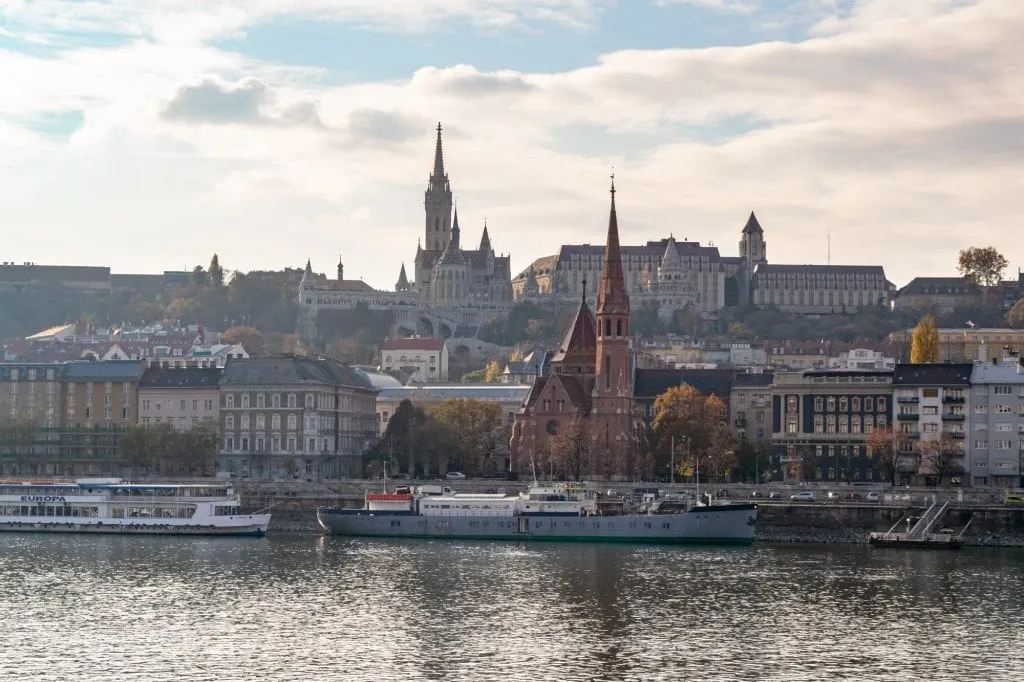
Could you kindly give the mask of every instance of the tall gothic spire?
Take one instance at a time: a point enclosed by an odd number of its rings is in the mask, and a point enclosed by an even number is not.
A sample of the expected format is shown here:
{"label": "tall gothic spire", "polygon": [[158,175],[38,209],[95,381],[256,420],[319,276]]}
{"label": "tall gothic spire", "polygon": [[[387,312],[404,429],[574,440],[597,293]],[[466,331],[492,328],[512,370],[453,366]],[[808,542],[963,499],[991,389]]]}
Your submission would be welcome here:
{"label": "tall gothic spire", "polygon": [[437,133],[433,171],[431,175],[431,185],[437,187],[443,187],[446,183],[447,178],[444,167],[442,140],[442,127],[439,121],[436,131]]}
{"label": "tall gothic spire", "polygon": [[487,224],[485,218],[482,236],[479,249],[481,252],[488,253],[491,249],[491,244],[488,232]]}
{"label": "tall gothic spire", "polygon": [[621,259],[621,251],[619,239],[615,201],[614,175],[613,175],[610,189],[611,199],[609,219],[602,276],[598,289],[597,314],[624,313],[629,313],[629,301],[626,291]]}

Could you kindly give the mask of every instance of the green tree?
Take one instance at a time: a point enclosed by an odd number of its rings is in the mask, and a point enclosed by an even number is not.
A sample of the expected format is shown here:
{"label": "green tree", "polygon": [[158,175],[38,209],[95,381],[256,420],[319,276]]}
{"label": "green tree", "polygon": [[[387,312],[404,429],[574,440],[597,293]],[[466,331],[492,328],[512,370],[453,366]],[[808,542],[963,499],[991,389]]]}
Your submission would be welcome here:
{"label": "green tree", "polygon": [[213,468],[220,441],[216,424],[211,421],[204,421],[195,425],[188,431],[176,435],[176,454],[179,467],[187,471],[189,475],[202,475]]}
{"label": "green tree", "polygon": [[224,286],[224,272],[220,264],[218,255],[214,253],[211,259],[208,269],[208,278],[210,283],[217,288]]}
{"label": "green tree", "polygon": [[510,434],[505,422],[502,408],[497,402],[471,399],[449,399],[430,410],[430,416],[448,427],[450,435],[456,444],[452,459],[448,464],[453,465],[469,475],[481,475],[488,469],[488,462],[495,458],[503,444],[508,442]]}
{"label": "green tree", "polygon": [[911,363],[915,364],[934,363],[939,361],[939,336],[934,318],[930,315],[926,315],[917,323],[912,336]]}
{"label": "green tree", "polygon": [[123,434],[118,440],[118,454],[120,462],[137,470],[142,470],[144,476],[148,476],[152,470],[162,464],[166,466],[173,460],[176,446],[178,442],[178,435],[170,424],[161,423],[152,425],[140,425]]}
{"label": "green tree", "polygon": [[972,247],[967,249],[960,251],[958,261],[958,270],[962,276],[980,286],[990,287],[1000,283],[1003,273],[1008,265],[1008,260],[993,247]]}

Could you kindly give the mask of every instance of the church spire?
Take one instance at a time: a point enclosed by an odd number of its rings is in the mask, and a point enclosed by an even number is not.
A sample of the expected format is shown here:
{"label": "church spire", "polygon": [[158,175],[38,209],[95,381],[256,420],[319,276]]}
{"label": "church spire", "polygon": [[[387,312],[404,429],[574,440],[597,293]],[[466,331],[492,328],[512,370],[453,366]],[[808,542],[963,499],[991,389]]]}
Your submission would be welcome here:
{"label": "church spire", "polygon": [[610,193],[611,197],[609,220],[602,277],[598,289],[597,314],[629,314],[629,304],[622,267],[620,247],[615,200],[614,174],[612,178]]}
{"label": "church spire", "polygon": [[404,292],[409,291],[410,288],[405,267],[403,262],[401,266],[399,277],[395,287],[396,292]]}
{"label": "church spire", "polygon": [[447,177],[444,168],[442,137],[442,124],[438,122],[436,130],[437,133],[433,171],[431,175],[431,185],[437,187],[443,187],[446,183]]}
{"label": "church spire", "polygon": [[482,236],[479,249],[481,252],[488,253],[491,249],[491,244],[488,232],[487,224],[485,218]]}

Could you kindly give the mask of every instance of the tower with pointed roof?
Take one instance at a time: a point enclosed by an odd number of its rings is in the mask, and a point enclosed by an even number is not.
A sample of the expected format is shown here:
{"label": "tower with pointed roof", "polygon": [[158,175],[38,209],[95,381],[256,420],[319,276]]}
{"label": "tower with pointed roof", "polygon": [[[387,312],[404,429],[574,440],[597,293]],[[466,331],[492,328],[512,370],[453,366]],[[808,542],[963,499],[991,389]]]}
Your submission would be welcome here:
{"label": "tower with pointed roof", "polygon": [[635,450],[632,409],[633,399],[629,325],[630,319],[630,304],[623,270],[615,201],[615,188],[613,179],[610,192],[611,200],[603,266],[595,314],[597,336],[596,343],[596,375],[592,393],[592,418],[597,427],[595,434],[595,454],[600,454],[607,468],[620,469]]}
{"label": "tower with pointed roof", "polygon": [[404,261],[401,266],[399,276],[395,286],[395,291],[398,293],[406,293],[410,291],[410,285],[407,276]]}
{"label": "tower with pointed roof", "polygon": [[444,167],[442,140],[442,125],[438,122],[433,170],[429,178],[424,198],[425,218],[425,242],[427,250],[443,251],[447,245],[451,235],[453,203],[453,197],[448,176]]}
{"label": "tower with pointed roof", "polygon": [[430,298],[432,302],[447,307],[454,306],[464,302],[468,298],[470,281],[468,265],[461,248],[457,209],[456,210],[449,240],[440,258],[434,266],[431,279],[432,289]]}
{"label": "tower with pointed roof", "polygon": [[763,230],[752,210],[748,219],[742,230],[739,245],[739,254],[751,272],[758,263],[766,262],[766,245]]}

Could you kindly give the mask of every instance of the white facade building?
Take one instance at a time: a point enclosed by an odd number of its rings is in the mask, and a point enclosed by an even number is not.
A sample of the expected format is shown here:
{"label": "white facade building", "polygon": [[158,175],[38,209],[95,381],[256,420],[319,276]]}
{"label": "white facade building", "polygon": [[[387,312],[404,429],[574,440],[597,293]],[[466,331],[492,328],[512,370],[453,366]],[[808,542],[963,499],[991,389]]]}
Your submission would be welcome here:
{"label": "white facade building", "polygon": [[422,384],[443,383],[449,380],[449,352],[444,340],[427,338],[398,338],[388,340],[382,343],[380,349],[381,358],[380,363],[381,370],[385,372],[397,371],[410,375],[410,382]]}

